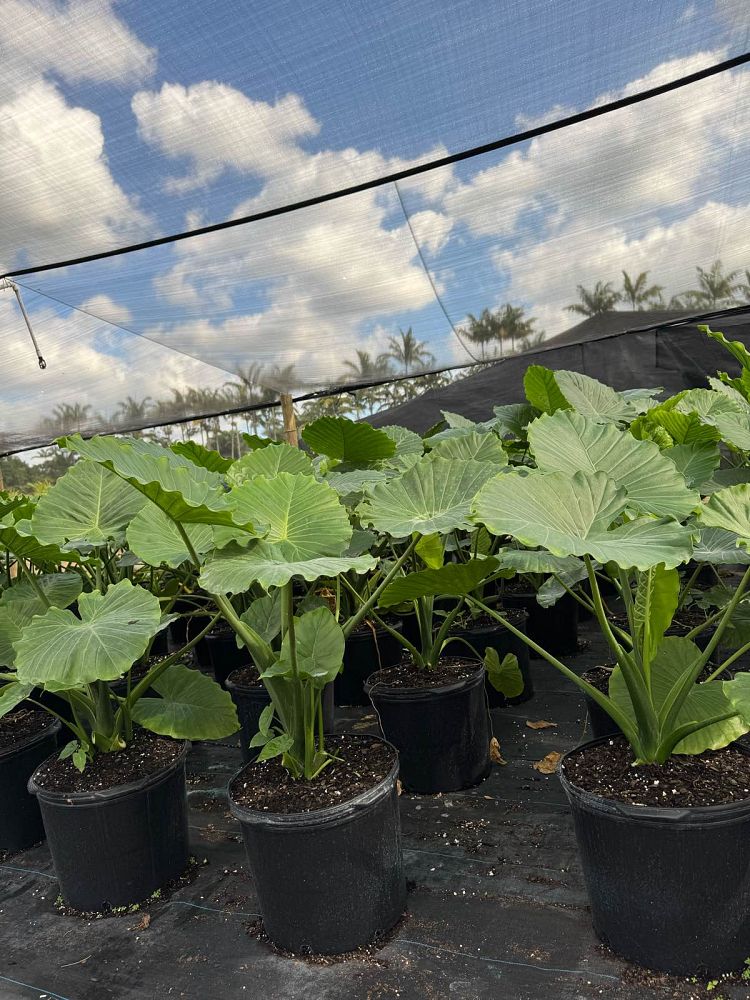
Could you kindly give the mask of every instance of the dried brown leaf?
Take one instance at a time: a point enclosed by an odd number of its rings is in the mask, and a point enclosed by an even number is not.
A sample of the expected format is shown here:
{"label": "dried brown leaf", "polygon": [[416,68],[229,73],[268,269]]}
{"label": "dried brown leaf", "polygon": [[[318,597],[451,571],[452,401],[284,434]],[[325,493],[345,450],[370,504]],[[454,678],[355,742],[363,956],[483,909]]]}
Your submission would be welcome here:
{"label": "dried brown leaf", "polygon": [[558,724],[551,721],[545,720],[540,720],[536,721],[526,720],[525,726],[533,730],[541,730],[549,728],[556,728]]}
{"label": "dried brown leaf", "polygon": [[534,769],[543,774],[552,774],[556,772],[558,764],[562,757],[561,753],[553,751],[549,753],[541,760],[533,764]]}
{"label": "dried brown leaf", "polygon": [[507,762],[502,756],[498,740],[494,737],[490,740],[489,749],[490,757],[493,763],[506,766]]}
{"label": "dried brown leaf", "polygon": [[401,796],[403,789],[402,782],[398,778],[396,782],[397,796]]}

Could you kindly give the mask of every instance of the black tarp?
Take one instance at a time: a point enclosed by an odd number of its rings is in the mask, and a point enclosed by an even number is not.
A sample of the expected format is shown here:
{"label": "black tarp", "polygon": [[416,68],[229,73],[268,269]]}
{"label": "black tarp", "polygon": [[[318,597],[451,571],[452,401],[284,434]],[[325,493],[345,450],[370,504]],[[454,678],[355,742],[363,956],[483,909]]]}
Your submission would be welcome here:
{"label": "black tarp", "polygon": [[[614,312],[588,319],[546,343],[536,350],[509,357],[442,389],[430,391],[400,406],[380,412],[367,420],[377,426],[399,424],[422,433],[441,419],[443,411],[450,411],[478,421],[493,417],[493,406],[523,401],[523,376],[530,364],[581,372],[620,390],[639,387],[663,387],[667,396],[684,389],[707,386],[707,377],[719,370],[736,371],[737,364],[727,351],[703,333],[694,322],[679,322],[673,313],[632,313]],[[723,331],[730,340],[738,340],[750,347],[750,313],[749,309],[711,320],[711,329]],[[676,322],[681,325],[657,325]]]}

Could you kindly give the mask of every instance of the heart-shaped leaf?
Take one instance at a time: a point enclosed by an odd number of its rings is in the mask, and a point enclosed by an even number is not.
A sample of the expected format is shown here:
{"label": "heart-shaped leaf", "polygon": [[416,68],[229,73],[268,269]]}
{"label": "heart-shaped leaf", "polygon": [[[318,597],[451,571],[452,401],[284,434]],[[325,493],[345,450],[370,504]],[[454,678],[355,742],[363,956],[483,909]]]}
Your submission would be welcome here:
{"label": "heart-shaped leaf", "polygon": [[229,693],[221,688],[216,682],[196,669],[175,662],[152,685],[161,697],[142,697],[133,706],[132,713],[134,721],[152,732],[177,739],[212,740],[219,739],[232,735],[240,728],[235,706]]}
{"label": "heart-shaped leaf", "polygon": [[499,562],[491,557],[486,559],[473,559],[465,563],[449,563],[439,568],[420,571],[395,579],[382,592],[379,603],[385,608],[427,596],[464,596],[477,588],[481,582],[493,573]]}
{"label": "heart-shaped leaf", "polygon": [[267,447],[250,452],[233,463],[227,477],[232,484],[239,485],[259,476],[273,478],[281,472],[313,476],[313,469],[310,457],[301,450],[286,443],[273,443]]}
{"label": "heart-shaped leaf", "polygon": [[355,422],[343,417],[321,417],[306,426],[302,433],[303,440],[315,452],[354,465],[368,464],[393,456],[396,451],[396,443],[387,433],[368,424]]}
{"label": "heart-shaped leaf", "polygon": [[61,691],[98,680],[115,680],[129,669],[143,654],[160,624],[160,605],[157,597],[126,579],[109,588],[105,595],[95,592],[82,594],[78,600],[80,619],[67,610],[51,608],[44,615],[34,617],[24,629],[21,638],[15,643],[17,676],[20,682],[44,687],[51,691]]}

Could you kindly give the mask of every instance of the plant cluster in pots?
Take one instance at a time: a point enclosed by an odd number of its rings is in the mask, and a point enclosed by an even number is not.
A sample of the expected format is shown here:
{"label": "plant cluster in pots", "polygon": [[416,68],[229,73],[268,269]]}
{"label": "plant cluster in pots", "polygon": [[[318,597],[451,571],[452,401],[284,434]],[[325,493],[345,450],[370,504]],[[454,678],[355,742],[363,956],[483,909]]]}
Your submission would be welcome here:
{"label": "plant cluster in pots", "polygon": [[[392,540],[392,549],[404,562],[404,572],[384,589],[378,606],[386,610],[412,601],[419,632],[418,642],[412,642],[380,618],[378,623],[396,637],[408,654],[399,664],[374,672],[365,687],[377,712],[383,732],[401,753],[401,780],[407,789],[425,793],[456,790],[476,784],[489,774],[490,722],[485,693],[485,667],[472,648],[467,652],[462,641],[450,638],[451,629],[464,604],[459,599],[449,611],[436,613],[435,598],[462,598],[495,572],[498,562],[492,557],[471,556],[467,561],[444,562],[444,538],[471,528],[468,519],[471,503],[479,487],[508,462],[497,438],[491,461],[448,456],[437,447],[397,477],[371,486],[357,510],[363,523]],[[509,679],[508,694],[518,694],[523,687],[517,663],[505,663],[502,671],[498,662],[495,676]]]}
{"label": "plant cluster in pots", "polygon": [[[704,651],[689,638],[667,635],[679,602],[680,584],[677,568],[692,557],[694,539],[701,527],[718,527],[750,542],[750,485],[718,490],[705,504],[675,463],[652,441],[638,440],[614,420],[605,421],[560,408],[533,421],[527,429],[529,448],[538,468],[495,477],[481,489],[474,504],[475,518],[492,533],[558,557],[584,560],[595,617],[616,664],[606,694],[579,677],[558,658],[528,637],[523,640],[599,704],[623,733],[584,744],[564,756],[559,773],[571,807],[597,934],[617,953],[640,964],[676,974],[715,973],[741,968],[747,955],[747,931],[750,918],[750,755],[744,747],[730,744],[750,728],[750,674],[721,680],[732,656],[699,681],[750,579],[747,571],[719,619]],[[628,631],[613,627],[605,611],[595,564],[607,568],[625,608]],[[503,621],[502,611],[487,611]],[[681,451],[681,463],[692,456]]]}
{"label": "plant cluster in pots", "polygon": [[[325,733],[321,693],[341,669],[345,637],[368,613],[380,594],[378,590],[343,627],[325,601],[313,600],[316,581],[336,579],[341,572],[368,572],[376,567],[372,555],[349,555],[354,530],[347,510],[333,487],[315,477],[310,457],[287,445],[272,445],[246,456],[223,473],[197,465],[183,474],[170,452],[129,439],[74,440],[77,452],[98,462],[150,497],[158,509],[162,530],[199,575],[199,584],[248,649],[270,701],[259,717],[259,731],[251,741],[258,754],[229,783],[229,805],[242,827],[249,863],[255,879],[266,932],[277,945],[291,951],[340,952],[365,944],[387,932],[404,912],[405,894],[397,797],[398,755],[393,747],[373,736]],[[274,620],[272,641],[258,630],[257,605],[244,599],[251,591],[268,597],[269,620]],[[148,562],[160,553],[143,543],[137,553]],[[380,591],[401,568],[399,560],[383,577]],[[382,433],[368,429],[378,442]]]}
{"label": "plant cluster in pots", "polygon": [[[81,461],[66,473],[13,528],[26,539],[27,546],[9,541],[34,598],[25,600],[20,585],[10,588],[14,593],[0,619],[0,642],[13,651],[0,691],[0,715],[5,716],[24,703],[43,709],[48,718],[59,716],[67,733],[62,751],[39,762],[28,784],[39,805],[63,900],[78,911],[100,911],[141,901],[181,872],[189,861],[184,763],[190,739],[222,738],[236,731],[238,723],[231,698],[209,678],[179,662],[191,645],[155,662],[136,680],[129,674],[171,619],[162,615],[160,599],[133,577],[138,559],[128,558],[146,537],[163,550],[172,541],[159,534],[159,511],[148,495],[92,461]],[[35,572],[55,550],[67,571],[52,575]],[[64,715],[51,705],[66,705]]]}

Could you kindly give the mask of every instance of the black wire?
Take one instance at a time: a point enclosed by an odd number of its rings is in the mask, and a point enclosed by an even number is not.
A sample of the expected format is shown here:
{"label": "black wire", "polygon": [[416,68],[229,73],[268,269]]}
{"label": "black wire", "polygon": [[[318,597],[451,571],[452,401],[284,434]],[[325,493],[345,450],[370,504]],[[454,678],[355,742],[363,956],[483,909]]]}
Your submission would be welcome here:
{"label": "black wire", "polygon": [[[730,318],[750,313],[750,304],[741,306],[686,316],[656,324],[630,328],[584,340],[561,344],[554,342],[559,338],[552,338],[546,344],[519,354],[477,362],[432,369],[417,373],[331,387],[293,397],[295,403],[350,393],[357,391],[438,374],[482,366],[486,367],[503,364],[519,358],[531,359],[550,350],[610,339],[635,333],[652,331],[656,333],[714,319]],[[270,409],[280,406],[280,400],[249,405],[240,405],[232,408],[194,414],[191,416],[153,422],[114,427],[104,433],[111,434],[122,434],[226,416]],[[46,446],[55,442],[51,441],[48,445],[32,444],[0,452],[0,458]],[[90,438],[101,431],[81,434],[85,438]]]}
{"label": "black wire", "polygon": [[4,272],[0,277],[14,277],[58,269],[83,263],[106,259],[195,237],[283,215],[393,183],[581,123],[645,101],[703,80],[750,62],[750,51],[672,81],[518,133],[351,186],[238,218],[118,248],[56,262]]}

